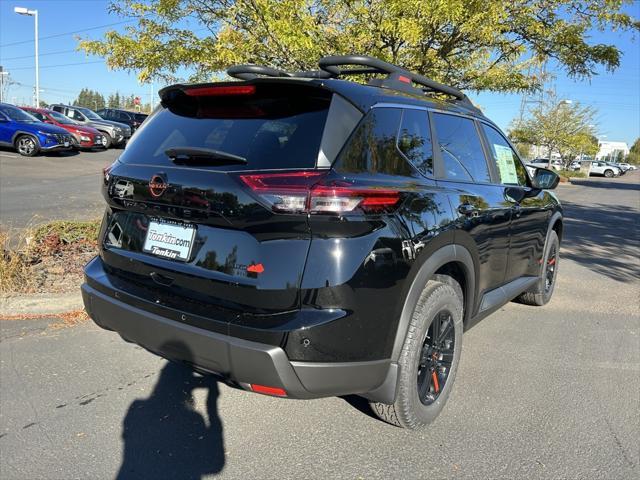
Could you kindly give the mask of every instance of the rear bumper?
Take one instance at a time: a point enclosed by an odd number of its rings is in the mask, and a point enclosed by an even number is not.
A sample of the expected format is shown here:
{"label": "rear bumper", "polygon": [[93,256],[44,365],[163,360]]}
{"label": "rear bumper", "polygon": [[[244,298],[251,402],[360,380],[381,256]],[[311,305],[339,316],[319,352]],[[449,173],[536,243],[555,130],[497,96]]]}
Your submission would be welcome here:
{"label": "rear bumper", "polygon": [[247,390],[254,384],[285,389],[287,397],[303,399],[352,394],[363,394],[372,399],[389,403],[394,402],[397,373],[397,365],[387,360],[331,363],[290,361],[282,348],[238,338],[189,325],[130,304],[123,300],[130,296],[114,288],[101,265],[101,260],[97,257],[85,267],[85,274],[92,284],[99,283],[101,292],[86,282],[82,285],[82,295],[87,313],[100,327],[118,332],[125,341],[136,343],[154,353],[174,361],[187,363],[197,369],[217,374]]}

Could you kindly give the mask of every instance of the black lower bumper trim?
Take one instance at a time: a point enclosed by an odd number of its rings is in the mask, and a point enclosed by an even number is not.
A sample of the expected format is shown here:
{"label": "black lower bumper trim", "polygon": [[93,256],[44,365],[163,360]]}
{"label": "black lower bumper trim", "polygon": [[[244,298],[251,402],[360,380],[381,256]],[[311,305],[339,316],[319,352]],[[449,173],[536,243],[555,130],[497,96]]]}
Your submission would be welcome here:
{"label": "black lower bumper trim", "polygon": [[194,368],[218,374],[239,385],[256,384],[284,388],[290,398],[314,398],[350,394],[361,394],[375,390],[385,382],[391,369],[389,360],[362,362],[329,363],[291,362],[282,348],[229,336],[176,321],[131,305],[97,290],[86,283],[82,287],[83,300],[89,316],[101,327],[118,332],[125,340],[136,343],[149,350],[168,359],[191,364]]}

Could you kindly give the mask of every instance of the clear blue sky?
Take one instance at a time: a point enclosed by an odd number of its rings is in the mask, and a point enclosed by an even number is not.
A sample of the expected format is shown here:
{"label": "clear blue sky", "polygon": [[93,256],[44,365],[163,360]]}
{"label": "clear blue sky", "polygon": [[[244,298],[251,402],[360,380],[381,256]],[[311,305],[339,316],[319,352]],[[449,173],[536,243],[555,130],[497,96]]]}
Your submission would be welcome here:
{"label": "clear blue sky", "polygon": [[[31,102],[34,81],[33,38],[33,18],[12,13],[15,5],[39,10],[40,44],[40,72],[41,98],[48,102],[71,102],[81,88],[88,87],[107,95],[116,91],[126,95],[133,94],[140,96],[148,103],[150,95],[150,86],[138,84],[135,73],[108,70],[100,58],[87,56],[83,53],[75,51],[77,44],[75,36],[98,38],[109,29],[122,30],[127,24],[107,25],[125,21],[107,13],[108,0],[0,0],[0,64],[11,73],[11,78],[22,85],[12,85],[7,100],[25,104]],[[572,81],[557,69],[555,87],[559,98],[591,105],[599,110],[597,121],[600,138],[613,141],[625,141],[630,145],[640,134],[640,39],[632,40],[629,34],[593,32],[592,42],[616,44],[623,52],[621,67],[613,73],[602,72],[588,81]],[[477,94],[470,92],[470,97],[481,106],[486,114],[504,128],[519,114],[521,95]],[[627,11],[636,17],[640,18],[640,1],[627,7]],[[92,27],[101,27],[72,34]]]}

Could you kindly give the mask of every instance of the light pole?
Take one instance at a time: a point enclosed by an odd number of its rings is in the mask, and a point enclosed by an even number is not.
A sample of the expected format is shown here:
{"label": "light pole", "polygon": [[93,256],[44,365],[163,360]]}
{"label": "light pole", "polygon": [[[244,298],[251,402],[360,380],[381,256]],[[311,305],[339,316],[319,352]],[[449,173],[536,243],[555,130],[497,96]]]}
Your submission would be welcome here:
{"label": "light pole", "polygon": [[30,10],[25,7],[15,7],[14,12],[21,15],[32,16],[34,17],[35,25],[35,107],[38,108],[40,104],[39,102],[40,98],[39,79],[39,65],[38,42],[38,10]]}
{"label": "light pole", "polygon": [[8,77],[9,73],[4,71],[2,66],[0,64],[0,102],[4,101],[3,100],[4,91],[5,87],[5,83],[4,80],[5,76]]}

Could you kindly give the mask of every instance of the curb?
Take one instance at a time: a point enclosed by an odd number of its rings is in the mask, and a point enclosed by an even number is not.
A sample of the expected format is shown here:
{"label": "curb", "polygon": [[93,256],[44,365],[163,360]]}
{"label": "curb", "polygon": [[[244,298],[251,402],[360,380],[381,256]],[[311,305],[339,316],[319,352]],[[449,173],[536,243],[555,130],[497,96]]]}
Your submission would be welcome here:
{"label": "curb", "polygon": [[40,316],[52,314],[53,315],[73,311],[80,310],[84,308],[80,292],[68,294],[31,294],[0,297],[0,320],[18,315],[35,315]]}

